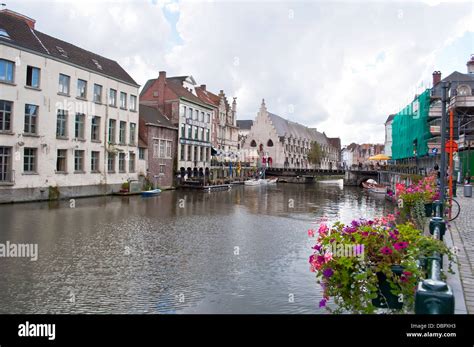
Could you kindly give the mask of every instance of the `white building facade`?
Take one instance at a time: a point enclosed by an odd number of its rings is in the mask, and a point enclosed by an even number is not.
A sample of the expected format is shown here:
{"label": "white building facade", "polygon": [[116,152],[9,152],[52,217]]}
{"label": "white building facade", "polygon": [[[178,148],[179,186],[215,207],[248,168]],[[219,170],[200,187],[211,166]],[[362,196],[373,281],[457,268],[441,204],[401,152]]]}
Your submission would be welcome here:
{"label": "white building facade", "polygon": [[34,20],[4,9],[0,14],[2,33],[0,40],[0,202],[37,200],[105,194],[115,190],[124,182],[138,179],[137,163],[138,157],[138,86],[128,74],[115,62],[34,30]]}
{"label": "white building facade", "polygon": [[385,123],[385,135],[384,150],[384,154],[390,157],[392,156],[392,123],[395,115],[390,115],[387,119]]}

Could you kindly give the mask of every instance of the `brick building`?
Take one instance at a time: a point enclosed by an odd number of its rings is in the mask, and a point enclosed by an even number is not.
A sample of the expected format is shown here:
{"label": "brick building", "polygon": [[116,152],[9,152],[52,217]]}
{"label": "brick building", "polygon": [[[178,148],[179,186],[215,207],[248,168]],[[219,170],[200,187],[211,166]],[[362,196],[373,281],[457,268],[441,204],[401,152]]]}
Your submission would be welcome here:
{"label": "brick building", "polygon": [[213,108],[212,106],[202,101],[196,94],[196,83],[192,76],[166,77],[166,71],[161,71],[158,78],[148,80],[140,94],[140,103],[144,105],[156,107],[160,111],[162,115],[168,119],[173,126],[179,128],[177,148],[177,169],[184,178],[186,173],[188,177],[202,177],[209,174],[210,161],[211,155],[211,140],[210,136]]}
{"label": "brick building", "polygon": [[176,160],[178,128],[173,125],[161,112],[158,108],[144,105],[139,105],[139,138],[145,145],[147,149],[147,163],[146,178],[156,187],[166,188],[173,186],[174,173],[176,170]]}

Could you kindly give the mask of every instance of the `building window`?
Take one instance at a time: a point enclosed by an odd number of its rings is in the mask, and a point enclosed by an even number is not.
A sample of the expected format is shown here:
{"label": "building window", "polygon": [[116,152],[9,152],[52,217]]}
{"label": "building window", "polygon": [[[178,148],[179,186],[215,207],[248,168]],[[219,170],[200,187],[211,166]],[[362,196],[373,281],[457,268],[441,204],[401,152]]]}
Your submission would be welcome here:
{"label": "building window", "polygon": [[185,145],[181,145],[180,152],[180,160],[185,160]]}
{"label": "building window", "polygon": [[65,149],[58,149],[57,152],[56,171],[57,172],[62,173],[67,171],[67,150]]}
{"label": "building window", "polygon": [[192,139],[192,126],[190,125],[188,125],[188,138],[191,139]]}
{"label": "building window", "polygon": [[210,123],[210,117],[211,119],[210,114],[211,113],[207,113],[206,122],[209,123]]}
{"label": "building window", "polygon": [[166,141],[166,157],[168,158],[172,158],[172,142],[170,141]]}
{"label": "building window", "polygon": [[119,143],[123,145],[125,144],[126,134],[126,122],[124,121],[120,121],[119,130]]}
{"label": "building window", "polygon": [[29,104],[25,104],[25,110],[24,129],[24,133],[29,134],[36,134],[37,132],[37,122],[38,110],[38,106]]}
{"label": "building window", "polygon": [[117,97],[117,91],[113,89],[110,89],[109,92],[109,105],[115,107],[116,107]]}
{"label": "building window", "polygon": [[184,138],[185,138],[185,124],[183,124],[185,123],[181,124],[181,137]]}
{"label": "building window", "polygon": [[194,146],[194,161],[198,161],[198,146]]}
{"label": "building window", "polygon": [[96,84],[94,84],[94,102],[99,103],[103,102],[102,101],[102,91],[103,89],[102,85]]}
{"label": "building window", "polygon": [[85,115],[80,113],[77,113],[75,117],[75,138],[78,139],[84,139],[84,133],[85,119]]}
{"label": "building window", "polygon": [[197,110],[195,110],[194,116],[194,120],[198,120],[199,115],[199,111]]}
{"label": "building window", "polygon": [[188,118],[191,119],[192,119],[193,111],[192,107],[191,109],[190,107],[188,110]]}
{"label": "building window", "polygon": [[59,88],[58,92],[65,95],[69,95],[70,87],[70,77],[66,75],[62,74],[59,74]]}
{"label": "building window", "polygon": [[267,147],[273,147],[273,142],[270,138],[267,142]]}
{"label": "building window", "polygon": [[79,79],[78,78],[77,85],[77,97],[85,99],[87,96],[87,81]]}
{"label": "building window", "polygon": [[68,134],[67,133],[67,125],[68,111],[66,110],[58,110],[57,113],[57,123],[56,136],[59,137],[66,138]]}
{"label": "building window", "polygon": [[197,141],[199,132],[199,127],[196,126],[195,128],[194,135],[194,139],[196,139]]}
{"label": "building window", "polygon": [[257,147],[257,145],[255,141],[256,140],[252,140],[250,144],[251,147]]}
{"label": "building window", "polygon": [[125,153],[119,153],[119,172],[121,173],[125,172]]}
{"label": "building window", "polygon": [[115,143],[116,136],[115,131],[116,133],[116,120],[111,119],[109,120],[108,135],[108,142],[113,144],[114,143]]}
{"label": "building window", "polygon": [[83,172],[84,170],[84,151],[82,150],[75,150],[74,153],[74,171],[77,172]]}
{"label": "building window", "polygon": [[188,161],[192,161],[192,150],[193,146],[189,145],[187,149],[188,159]]}
{"label": "building window", "polygon": [[93,116],[91,122],[91,140],[96,141],[100,141],[100,117],[98,116]]}
{"label": "building window", "polygon": [[204,112],[201,112],[200,115],[200,119],[198,119],[202,122],[204,122]]}
{"label": "building window", "polygon": [[204,141],[204,128],[200,128],[200,139]]}
{"label": "building window", "polygon": [[127,94],[124,92],[120,92],[120,106],[122,109],[126,109],[127,105]]}
{"label": "building window", "polygon": [[91,154],[91,172],[99,172],[99,166],[100,152],[98,151],[92,151]]}
{"label": "building window", "polygon": [[130,110],[135,111],[137,110],[137,96],[133,95],[130,95]]}
{"label": "building window", "polygon": [[40,86],[40,69],[35,67],[29,66],[27,66],[27,68],[26,85],[33,88],[39,88]]}
{"label": "building window", "polygon": [[27,173],[35,173],[36,171],[36,148],[24,148],[24,172]]}
{"label": "building window", "polygon": [[9,60],[0,59],[0,81],[11,83],[14,83],[14,66],[15,68],[14,62],[8,61]]}
{"label": "building window", "polygon": [[140,160],[144,160],[145,158],[145,149],[143,148],[139,148],[139,158]]}
{"label": "building window", "polygon": [[206,141],[209,142],[210,140],[210,130],[208,129],[206,129]]}
{"label": "building window", "polygon": [[160,164],[159,174],[160,173],[164,173],[165,171],[165,165],[164,164]]}
{"label": "building window", "polygon": [[11,119],[12,109],[13,103],[9,101],[1,100],[0,101],[0,132],[7,132],[11,131]]}
{"label": "building window", "polygon": [[160,140],[159,143],[159,158],[165,158],[166,142],[164,140]]}
{"label": "building window", "polygon": [[186,106],[183,105],[182,107],[182,111],[181,115],[184,117],[186,117],[187,116],[186,111]]}
{"label": "building window", "polygon": [[130,129],[129,144],[131,145],[135,145],[136,143],[136,123],[130,123]]}
{"label": "building window", "polygon": [[135,171],[135,166],[136,156],[134,152],[129,152],[129,173],[134,173]]}
{"label": "building window", "polygon": [[107,162],[107,170],[110,174],[111,173],[115,172],[115,155],[113,153],[109,153],[108,155]]}
{"label": "building window", "polygon": [[204,149],[204,147],[200,147],[200,159],[201,161],[205,161],[206,160],[204,154],[205,147]]}
{"label": "building window", "polygon": [[4,146],[0,147],[0,182],[11,182],[13,178],[12,176],[11,159],[11,147],[2,147]]}

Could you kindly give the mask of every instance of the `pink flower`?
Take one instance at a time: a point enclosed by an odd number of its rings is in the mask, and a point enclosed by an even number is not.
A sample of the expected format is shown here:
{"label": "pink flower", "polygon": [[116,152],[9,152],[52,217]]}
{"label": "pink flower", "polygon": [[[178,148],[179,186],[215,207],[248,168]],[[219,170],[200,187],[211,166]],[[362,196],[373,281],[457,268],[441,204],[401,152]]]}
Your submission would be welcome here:
{"label": "pink flower", "polygon": [[319,235],[324,236],[325,236],[328,230],[329,230],[328,226],[324,223],[322,223],[319,228],[318,231]]}
{"label": "pink flower", "polygon": [[408,242],[398,242],[394,244],[394,248],[398,251],[402,250],[403,249],[408,247]]}
{"label": "pink flower", "polygon": [[333,254],[330,252],[326,253],[324,255],[324,261],[327,262],[333,259]]}
{"label": "pink flower", "polygon": [[314,237],[314,232],[316,232],[312,229],[308,229],[308,236],[310,237]]}
{"label": "pink flower", "polygon": [[386,246],[382,248],[381,247],[380,252],[385,255],[389,255],[393,253],[392,249],[390,247]]}

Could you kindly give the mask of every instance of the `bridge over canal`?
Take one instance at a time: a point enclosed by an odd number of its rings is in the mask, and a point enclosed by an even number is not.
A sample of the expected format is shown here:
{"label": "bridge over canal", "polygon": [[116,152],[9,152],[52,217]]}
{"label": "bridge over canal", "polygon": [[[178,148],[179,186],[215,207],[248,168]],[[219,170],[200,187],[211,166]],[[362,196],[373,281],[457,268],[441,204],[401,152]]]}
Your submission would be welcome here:
{"label": "bridge over canal", "polygon": [[332,169],[318,169],[296,168],[277,168],[271,167],[266,169],[266,176],[272,176],[279,177],[281,181],[284,181],[298,183],[309,183],[313,181],[315,177],[322,176],[344,176],[344,185],[353,186],[360,186],[361,184],[369,179],[373,179],[377,180],[378,176],[378,172],[373,170],[354,170]]}

